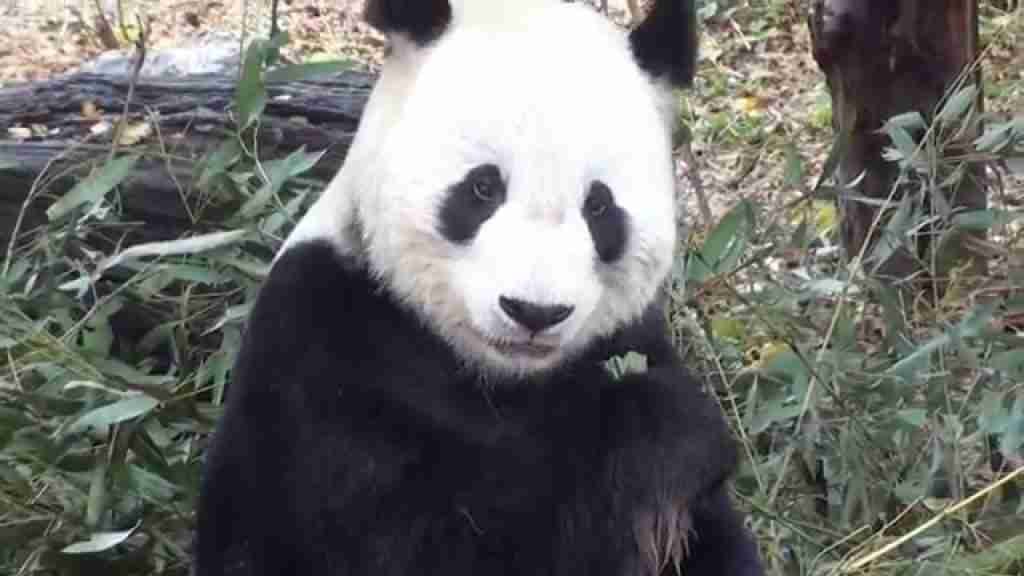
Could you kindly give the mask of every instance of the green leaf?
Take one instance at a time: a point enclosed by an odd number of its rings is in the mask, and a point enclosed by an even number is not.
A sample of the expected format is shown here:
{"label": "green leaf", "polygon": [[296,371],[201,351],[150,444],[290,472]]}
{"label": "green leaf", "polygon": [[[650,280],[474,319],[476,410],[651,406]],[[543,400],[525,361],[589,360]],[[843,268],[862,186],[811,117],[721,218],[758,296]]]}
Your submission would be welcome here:
{"label": "green leaf", "polygon": [[969,108],[977,100],[978,88],[974,85],[967,85],[960,89],[950,98],[945,103],[936,117],[937,121],[948,124],[959,120]]}
{"label": "green leaf", "polygon": [[956,325],[922,345],[915,351],[898,362],[888,369],[887,373],[898,376],[910,381],[915,373],[926,367],[931,354],[959,339],[975,337],[988,324],[991,319],[995,309],[993,304],[985,304],[977,307],[970,312]]}
{"label": "green leaf", "polygon": [[1007,123],[994,126],[987,127],[984,133],[975,140],[973,144],[977,150],[985,152],[997,153],[1012,142],[1012,125]]}
{"label": "green leaf", "polygon": [[145,243],[132,246],[103,261],[99,267],[103,271],[125,262],[145,257],[166,257],[171,256],[194,255],[236,244],[242,240],[247,234],[247,230],[233,230],[199,235],[171,241]]}
{"label": "green leaf", "polygon": [[922,408],[910,408],[898,411],[896,415],[897,419],[913,428],[921,428],[925,426],[927,422],[927,411]]}
{"label": "green leaf", "polygon": [[910,134],[904,127],[897,125],[886,125],[883,130],[889,135],[890,139],[898,152],[898,155],[887,155],[887,159],[898,160],[906,162],[914,158],[918,146]]}
{"label": "green leaf", "polygon": [[267,47],[265,42],[258,40],[251,43],[246,53],[236,95],[236,103],[239,119],[239,131],[244,130],[251,126],[263,112],[267,101],[266,87],[263,78],[263,67],[266,56]]}
{"label": "green leaf", "polygon": [[840,295],[845,293],[856,294],[860,293],[860,288],[856,284],[832,278],[824,278],[806,282],[803,287],[806,290],[812,295],[830,297]]}
{"label": "green leaf", "polygon": [[307,171],[317,164],[326,150],[316,153],[306,153],[305,148],[301,147],[283,159],[264,162],[264,170],[269,180],[258,190],[253,195],[240,209],[236,216],[239,221],[244,221],[250,219],[264,209],[269,202],[277,195],[285,183],[290,179]]}
{"label": "green leaf", "polygon": [[1024,444],[1024,395],[1018,392],[1014,403],[1009,413],[1007,424],[999,443],[999,449],[1003,454],[1014,455]]}
{"label": "green leaf", "polygon": [[1013,568],[1019,568],[1024,561],[1024,533],[1019,529],[1022,528],[1017,521],[1017,534],[988,546],[976,553],[963,555],[953,560],[950,566],[951,574],[961,573],[974,575],[1007,574],[1020,573]]}
{"label": "green leaf", "polygon": [[687,266],[689,280],[700,282],[710,276],[732,272],[742,256],[747,246],[749,237],[754,227],[753,206],[745,199],[724,216],[709,236],[700,250],[692,254]]}
{"label": "green leaf", "polygon": [[264,77],[265,83],[290,82],[299,81],[315,77],[336,74],[343,71],[350,70],[355,66],[351,60],[336,60],[280,66],[268,71]]}
{"label": "green leaf", "polygon": [[848,146],[847,142],[848,138],[842,132],[837,131],[833,139],[832,145],[822,167],[821,172],[814,188],[815,196],[819,197],[823,193],[826,186],[826,182],[836,174],[841,160]]}
{"label": "green leaf", "polygon": [[785,163],[783,181],[784,185],[788,187],[798,187],[802,184],[804,176],[804,169],[803,162],[795,145],[791,142],[787,142],[785,146]]}
{"label": "green leaf", "polygon": [[995,354],[991,360],[991,366],[997,370],[1001,371],[1011,381],[1024,381],[1024,349],[1015,349]]}
{"label": "green leaf", "polygon": [[1010,212],[1003,210],[972,210],[955,214],[952,218],[951,222],[954,227],[961,230],[986,232],[998,226],[1005,226],[1024,215],[1024,212]]}
{"label": "green leaf", "polygon": [[774,424],[785,422],[800,415],[802,408],[801,403],[780,397],[776,397],[768,400],[758,406],[751,419],[748,426],[750,434],[760,434]]}
{"label": "green leaf", "polygon": [[233,138],[228,138],[221,143],[218,147],[207,155],[203,163],[203,167],[197,184],[200,189],[207,190],[211,181],[224,173],[242,157],[243,150],[237,139]]}
{"label": "green leaf", "polygon": [[96,532],[92,534],[88,540],[83,541],[72,544],[62,549],[62,552],[68,554],[88,554],[102,552],[120,544],[132,536],[141,524],[141,519],[135,526],[128,530],[116,532]]}
{"label": "green leaf", "polygon": [[147,395],[137,395],[87,412],[68,426],[67,433],[71,434],[90,428],[104,428],[113,424],[129,420],[149,413],[159,405],[159,401]]}
{"label": "green leaf", "polygon": [[58,286],[59,291],[80,292],[96,281],[108,270],[116,266],[129,264],[135,260],[146,257],[160,257],[194,255],[232,245],[237,243],[244,239],[248,232],[244,230],[234,230],[195,236],[172,241],[144,243],[130,247],[101,261],[88,277],[82,276],[68,281]]}
{"label": "green leaf", "polygon": [[172,499],[181,490],[177,486],[160,476],[141,467],[133,465],[128,465],[127,469],[129,481],[133,484],[135,490],[142,498],[159,505]]}
{"label": "green leaf", "polygon": [[907,242],[906,233],[914,221],[914,197],[908,194],[902,198],[895,212],[889,218],[882,232],[879,236],[868,260],[874,263],[873,272],[879,269]]}
{"label": "green leaf", "polygon": [[983,395],[978,415],[978,425],[980,430],[989,434],[1001,434],[1009,427],[1010,415],[1008,408],[1004,405],[1004,392],[993,390],[987,390]]}
{"label": "green leaf", "polygon": [[896,352],[902,355],[909,354],[912,350],[909,340],[906,336],[909,331],[905,314],[906,308],[901,298],[900,289],[887,283],[876,283],[875,292],[882,307],[882,316],[886,325],[886,346],[894,348]]}
{"label": "green leaf", "polygon": [[109,161],[97,172],[77,184],[68,192],[47,209],[47,215],[51,221],[57,220],[84,204],[92,204],[99,201],[131,173],[139,159],[140,155],[126,155]]}
{"label": "green leaf", "polygon": [[298,193],[295,197],[288,201],[282,209],[276,211],[265,219],[261,227],[262,233],[268,236],[275,236],[285,224],[289,222],[297,222],[300,211],[310,194],[310,190],[305,190]]}
{"label": "green leaf", "polygon": [[897,127],[909,131],[919,131],[927,129],[927,124],[919,111],[911,111],[905,113],[899,114],[890,118],[886,123],[886,127]]}

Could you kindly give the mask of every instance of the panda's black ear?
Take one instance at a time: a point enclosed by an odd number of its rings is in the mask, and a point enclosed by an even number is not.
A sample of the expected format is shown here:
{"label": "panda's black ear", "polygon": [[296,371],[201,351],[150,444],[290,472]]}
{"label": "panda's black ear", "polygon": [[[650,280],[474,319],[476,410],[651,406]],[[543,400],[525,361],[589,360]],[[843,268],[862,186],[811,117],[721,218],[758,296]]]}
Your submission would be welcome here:
{"label": "panda's black ear", "polygon": [[645,20],[631,32],[630,39],[634,55],[640,67],[656,78],[666,78],[675,87],[687,87],[691,85],[695,73],[698,45],[697,22],[695,0],[656,0]]}
{"label": "panda's black ear", "polygon": [[365,9],[365,18],[368,23],[384,34],[403,34],[419,45],[425,45],[435,40],[444,33],[452,18],[452,9],[448,0],[368,0]]}

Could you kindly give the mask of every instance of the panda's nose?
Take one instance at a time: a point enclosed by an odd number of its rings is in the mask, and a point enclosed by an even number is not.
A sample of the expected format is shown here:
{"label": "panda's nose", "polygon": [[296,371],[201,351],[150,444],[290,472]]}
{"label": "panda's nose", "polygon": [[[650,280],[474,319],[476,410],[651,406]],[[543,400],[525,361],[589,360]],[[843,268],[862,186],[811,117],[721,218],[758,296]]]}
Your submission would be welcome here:
{"label": "panda's nose", "polygon": [[533,334],[537,333],[563,322],[572,314],[574,307],[562,305],[540,305],[517,299],[499,296],[499,306],[510,318]]}

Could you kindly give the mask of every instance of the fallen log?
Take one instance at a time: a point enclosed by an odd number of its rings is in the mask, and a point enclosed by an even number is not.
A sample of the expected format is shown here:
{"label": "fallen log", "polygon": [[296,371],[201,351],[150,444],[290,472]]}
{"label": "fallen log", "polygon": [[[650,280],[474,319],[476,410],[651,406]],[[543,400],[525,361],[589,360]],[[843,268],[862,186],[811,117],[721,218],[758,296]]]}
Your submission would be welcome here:
{"label": "fallen log", "polygon": [[[203,229],[203,221],[220,222],[231,205],[214,206],[200,215],[187,204],[199,195],[197,167],[203,157],[231,136],[235,128],[233,109],[237,78],[226,75],[208,75],[166,79],[139,77],[126,107],[131,82],[130,77],[79,73],[40,82],[0,88],[0,246],[7,246],[20,213],[24,210],[21,233],[46,223],[46,208],[93,168],[109,158],[116,127],[124,116],[126,126],[149,124],[139,142],[131,142],[132,152],[143,152],[143,158],[119,188],[123,221],[141,222],[135,242],[176,238],[187,230]],[[310,151],[327,151],[314,168],[303,176],[322,185],[338,170],[351,141],[374,79],[373,74],[351,71],[311,80],[268,84],[268,101],[254,138],[260,160],[280,158],[303,146]]]}

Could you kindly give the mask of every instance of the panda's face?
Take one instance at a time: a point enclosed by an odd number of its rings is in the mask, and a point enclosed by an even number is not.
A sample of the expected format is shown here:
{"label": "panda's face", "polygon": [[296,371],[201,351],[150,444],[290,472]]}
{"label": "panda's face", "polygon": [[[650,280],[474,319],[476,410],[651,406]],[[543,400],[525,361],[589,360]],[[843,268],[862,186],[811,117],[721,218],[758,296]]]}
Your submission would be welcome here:
{"label": "panda's face", "polygon": [[549,370],[574,358],[591,343],[639,317],[670,270],[675,240],[674,177],[664,94],[636,64],[623,34],[598,16],[579,6],[555,2],[517,15],[519,22],[460,22],[458,11],[451,29],[428,47],[397,46],[369,103],[345,167],[326,194],[346,194],[347,200],[329,201],[334,219],[343,203],[361,234],[344,249],[359,253],[390,290],[413,309],[469,363],[487,372],[520,377]]}

